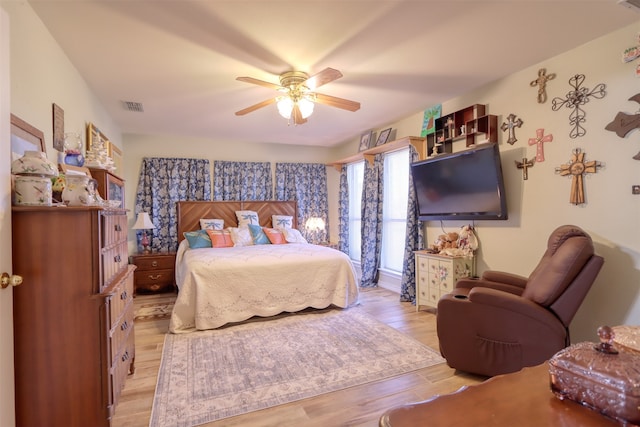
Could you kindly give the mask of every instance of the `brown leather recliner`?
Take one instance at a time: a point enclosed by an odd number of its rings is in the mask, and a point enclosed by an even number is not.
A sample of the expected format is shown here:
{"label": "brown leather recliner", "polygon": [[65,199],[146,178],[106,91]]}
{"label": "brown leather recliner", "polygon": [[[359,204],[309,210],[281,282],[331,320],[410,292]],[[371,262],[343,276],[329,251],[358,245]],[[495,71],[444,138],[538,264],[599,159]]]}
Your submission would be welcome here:
{"label": "brown leather recliner", "polygon": [[518,371],[524,367],[540,364],[570,343],[568,327],[603,265],[604,259],[594,253],[593,243],[589,235],[577,226],[565,225],[556,229],[549,238],[547,249],[539,263],[528,278],[508,273],[486,270],[479,279],[467,278],[458,281],[454,290],[440,299],[437,309],[437,331],[441,352],[450,367],[472,373],[489,376]]}

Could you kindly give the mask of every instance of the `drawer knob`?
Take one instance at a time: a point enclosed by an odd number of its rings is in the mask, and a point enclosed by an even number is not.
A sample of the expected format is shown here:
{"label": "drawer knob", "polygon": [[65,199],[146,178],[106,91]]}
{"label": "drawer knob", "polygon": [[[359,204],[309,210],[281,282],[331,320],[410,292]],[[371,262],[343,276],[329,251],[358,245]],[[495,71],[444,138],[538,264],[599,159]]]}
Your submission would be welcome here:
{"label": "drawer knob", "polygon": [[125,321],[121,326],[121,331],[124,331],[128,329],[128,325],[129,326],[127,321]]}
{"label": "drawer knob", "polygon": [[159,274],[155,275],[149,275],[148,277],[152,280],[157,280],[161,278],[162,276],[162,274]]}
{"label": "drawer knob", "polygon": [[119,254],[114,257],[114,262],[118,263],[121,262],[121,257]]}
{"label": "drawer knob", "polygon": [[127,291],[123,291],[125,292],[122,292],[120,296],[121,300],[126,300],[128,296],[128,295]]}
{"label": "drawer knob", "polygon": [[158,266],[158,262],[155,260],[153,260],[151,264],[153,267],[157,267]]}

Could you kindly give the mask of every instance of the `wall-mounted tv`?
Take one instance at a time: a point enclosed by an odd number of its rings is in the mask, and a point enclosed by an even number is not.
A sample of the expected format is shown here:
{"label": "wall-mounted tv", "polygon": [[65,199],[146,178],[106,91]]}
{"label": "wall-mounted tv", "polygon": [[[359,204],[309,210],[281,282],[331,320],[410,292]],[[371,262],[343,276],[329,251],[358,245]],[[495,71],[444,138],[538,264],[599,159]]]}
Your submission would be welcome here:
{"label": "wall-mounted tv", "polygon": [[412,164],[411,170],[417,198],[420,220],[507,220],[507,209],[500,155],[498,145],[494,143],[485,143],[470,149],[438,156]]}

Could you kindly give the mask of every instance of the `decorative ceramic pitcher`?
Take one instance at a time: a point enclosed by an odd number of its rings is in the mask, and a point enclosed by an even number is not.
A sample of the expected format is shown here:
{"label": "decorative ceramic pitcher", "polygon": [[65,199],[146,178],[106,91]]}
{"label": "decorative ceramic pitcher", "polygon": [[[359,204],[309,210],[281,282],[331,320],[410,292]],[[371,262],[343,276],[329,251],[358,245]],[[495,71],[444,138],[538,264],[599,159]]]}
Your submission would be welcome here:
{"label": "decorative ceramic pitcher", "polygon": [[67,174],[65,177],[65,186],[62,192],[62,201],[70,206],[89,206],[98,204],[96,196],[97,182],[96,180],[84,175],[71,175]]}

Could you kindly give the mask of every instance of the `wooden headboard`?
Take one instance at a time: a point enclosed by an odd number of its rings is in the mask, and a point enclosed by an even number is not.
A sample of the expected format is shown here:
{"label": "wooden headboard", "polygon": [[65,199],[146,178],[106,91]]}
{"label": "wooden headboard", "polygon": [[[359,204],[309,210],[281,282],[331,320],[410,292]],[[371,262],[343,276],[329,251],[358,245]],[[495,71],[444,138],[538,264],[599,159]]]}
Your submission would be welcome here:
{"label": "wooden headboard", "polygon": [[272,227],[272,215],[288,215],[293,217],[293,228],[297,228],[297,206],[295,201],[180,201],[175,205],[177,206],[178,226],[178,242],[181,242],[184,238],[183,232],[201,229],[199,221],[201,218],[214,219],[224,219],[224,227],[237,227],[238,223],[236,218],[235,211],[242,210],[251,210],[257,212],[261,226],[266,227]]}

